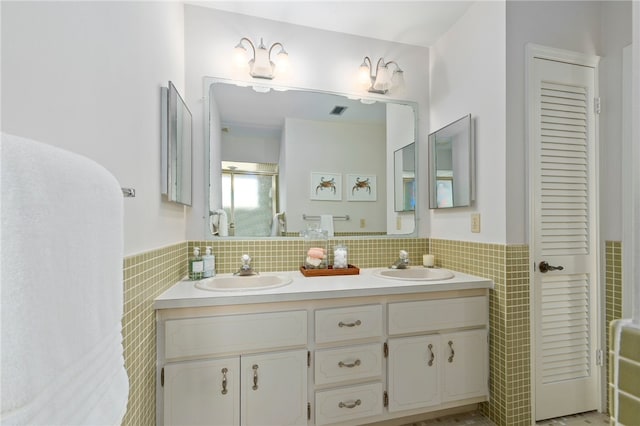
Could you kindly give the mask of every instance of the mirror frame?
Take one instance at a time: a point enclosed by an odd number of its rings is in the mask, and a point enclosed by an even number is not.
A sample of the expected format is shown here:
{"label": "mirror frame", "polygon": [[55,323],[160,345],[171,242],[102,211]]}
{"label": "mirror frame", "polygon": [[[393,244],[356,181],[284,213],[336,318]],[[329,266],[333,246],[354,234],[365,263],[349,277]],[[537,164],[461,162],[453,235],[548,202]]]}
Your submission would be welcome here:
{"label": "mirror frame", "polygon": [[[447,209],[472,206],[475,200],[475,122],[471,114],[468,114],[452,122],[429,134],[428,138],[429,160],[429,208],[435,210]],[[468,160],[468,178],[467,182],[469,190],[469,195],[468,200],[465,200],[464,204],[455,204],[455,199],[452,198],[453,202],[451,206],[443,207],[439,207],[437,201],[437,171],[436,167],[437,161],[436,142],[438,133],[444,130],[448,130],[457,124],[466,120],[468,124],[467,128],[463,130],[467,148],[467,152],[462,154]]]}
{"label": "mirror frame", "polygon": [[[414,128],[413,143],[415,143],[415,166],[417,171],[419,162],[418,157],[418,121],[419,115],[417,102],[392,98],[372,96],[358,93],[342,93],[318,89],[279,85],[268,82],[254,82],[207,76],[203,76],[203,92],[204,112],[203,116],[204,138],[204,169],[206,178],[210,179],[211,175],[210,146],[211,131],[210,120],[210,86],[217,83],[221,83],[243,87],[252,87],[257,91],[275,90],[280,91],[296,91],[313,92],[344,97],[350,99],[359,99],[363,101],[393,103],[410,106],[413,112]],[[204,240],[224,240],[238,241],[247,240],[282,240],[289,241],[303,238],[291,236],[270,236],[256,237],[228,236],[222,237],[213,235],[210,230],[209,220],[210,212],[210,193],[209,184],[205,182],[204,231]],[[414,217],[414,227],[412,232],[404,234],[392,234],[369,236],[354,235],[350,236],[338,236],[333,238],[344,240],[354,239],[407,238],[416,238],[418,234],[418,225],[419,221],[417,213],[420,204],[419,189],[419,179],[416,179],[415,187],[416,197],[416,208],[412,211],[395,213],[412,213]]]}
{"label": "mirror frame", "polygon": [[[162,157],[161,171],[162,175],[161,194],[168,196],[166,200],[191,207],[193,198],[193,121],[192,114],[175,86],[169,80],[168,87],[161,87],[161,101],[162,109],[161,113]],[[182,132],[179,132],[178,123],[178,112],[182,112],[181,116],[183,120]],[[185,121],[188,125],[184,126]]]}

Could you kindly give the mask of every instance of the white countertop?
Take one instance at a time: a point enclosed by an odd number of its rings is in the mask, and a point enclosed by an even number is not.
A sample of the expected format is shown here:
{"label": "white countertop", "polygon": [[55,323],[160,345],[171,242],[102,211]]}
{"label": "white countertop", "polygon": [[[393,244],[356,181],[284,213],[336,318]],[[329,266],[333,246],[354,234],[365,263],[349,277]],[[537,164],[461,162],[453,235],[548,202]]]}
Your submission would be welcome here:
{"label": "white countertop", "polygon": [[[493,288],[493,282],[488,279],[453,271],[454,277],[446,280],[428,281],[405,281],[378,277],[375,272],[385,268],[360,269],[360,275],[348,275],[313,277],[305,277],[300,271],[266,272],[260,275],[285,275],[293,279],[291,283],[281,287],[259,290],[251,290],[215,291],[196,288],[195,281],[180,281],[157,297],[154,303],[155,309],[199,307],[259,303],[294,301],[335,298],[389,295],[444,291]],[[217,276],[232,276],[232,274],[220,274]]]}

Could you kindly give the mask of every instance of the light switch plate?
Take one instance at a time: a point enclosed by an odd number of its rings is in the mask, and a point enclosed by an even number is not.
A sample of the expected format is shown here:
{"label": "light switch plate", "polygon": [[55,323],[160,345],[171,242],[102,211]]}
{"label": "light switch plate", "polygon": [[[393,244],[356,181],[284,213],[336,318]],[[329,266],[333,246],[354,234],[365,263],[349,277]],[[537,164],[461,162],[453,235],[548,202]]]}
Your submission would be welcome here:
{"label": "light switch plate", "polygon": [[480,233],[481,228],[480,215],[479,213],[475,213],[471,214],[471,232],[474,233]]}

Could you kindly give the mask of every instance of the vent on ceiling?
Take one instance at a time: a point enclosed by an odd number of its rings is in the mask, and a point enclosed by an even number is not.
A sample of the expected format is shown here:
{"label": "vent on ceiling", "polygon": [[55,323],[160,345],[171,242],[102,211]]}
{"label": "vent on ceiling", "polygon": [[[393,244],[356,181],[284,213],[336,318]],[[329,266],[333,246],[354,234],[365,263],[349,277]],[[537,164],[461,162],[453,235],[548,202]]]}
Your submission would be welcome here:
{"label": "vent on ceiling", "polygon": [[344,106],[336,106],[330,111],[330,115],[337,115],[339,116],[343,114],[348,107]]}

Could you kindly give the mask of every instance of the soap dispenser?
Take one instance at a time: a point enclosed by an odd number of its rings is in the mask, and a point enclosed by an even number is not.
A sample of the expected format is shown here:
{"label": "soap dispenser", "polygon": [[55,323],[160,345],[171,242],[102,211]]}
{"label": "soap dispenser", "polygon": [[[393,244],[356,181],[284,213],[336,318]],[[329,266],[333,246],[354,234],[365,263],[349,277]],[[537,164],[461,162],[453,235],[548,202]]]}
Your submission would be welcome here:
{"label": "soap dispenser", "polygon": [[212,253],[211,247],[206,247],[205,255],[202,256],[203,262],[203,278],[207,278],[215,276],[215,257]]}
{"label": "soap dispenser", "polygon": [[203,278],[204,265],[204,261],[200,255],[200,249],[196,246],[193,251],[193,256],[189,260],[189,280],[199,280]]}

